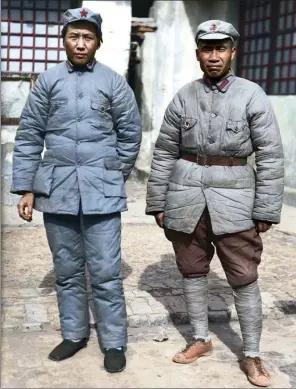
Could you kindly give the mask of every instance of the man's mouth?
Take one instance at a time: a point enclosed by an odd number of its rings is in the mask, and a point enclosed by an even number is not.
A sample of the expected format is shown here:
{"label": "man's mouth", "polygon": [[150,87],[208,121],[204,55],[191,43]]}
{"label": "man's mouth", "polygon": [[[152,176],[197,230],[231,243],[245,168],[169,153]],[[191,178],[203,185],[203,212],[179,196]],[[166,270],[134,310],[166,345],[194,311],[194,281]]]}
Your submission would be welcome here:
{"label": "man's mouth", "polygon": [[217,71],[221,69],[221,66],[217,66],[219,65],[215,66],[214,65],[212,66],[208,66],[207,68],[212,71]]}

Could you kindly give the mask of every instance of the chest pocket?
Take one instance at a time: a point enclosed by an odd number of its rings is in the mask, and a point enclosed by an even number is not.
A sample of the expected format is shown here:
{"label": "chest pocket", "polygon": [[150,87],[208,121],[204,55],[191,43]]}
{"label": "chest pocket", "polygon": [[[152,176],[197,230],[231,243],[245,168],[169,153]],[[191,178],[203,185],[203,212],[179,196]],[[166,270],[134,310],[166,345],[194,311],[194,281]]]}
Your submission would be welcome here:
{"label": "chest pocket", "polygon": [[191,147],[195,144],[197,131],[196,130],[196,126],[198,122],[197,119],[188,117],[182,117],[181,122],[181,142],[184,147]]}
{"label": "chest pocket", "polygon": [[247,141],[250,137],[250,130],[247,121],[244,120],[240,121],[236,121],[228,120],[226,123],[225,127],[223,145],[223,149],[229,151],[239,151],[241,147],[241,145]]}
{"label": "chest pocket", "polygon": [[54,129],[55,127],[60,128],[60,127],[64,127],[67,117],[68,111],[68,99],[60,99],[58,100],[52,100],[50,103],[50,107],[48,121],[48,125],[49,129]]}
{"label": "chest pocket", "polygon": [[91,126],[95,128],[105,127],[109,127],[111,121],[111,108],[109,100],[105,98],[100,98],[95,100],[91,100],[90,106]]}

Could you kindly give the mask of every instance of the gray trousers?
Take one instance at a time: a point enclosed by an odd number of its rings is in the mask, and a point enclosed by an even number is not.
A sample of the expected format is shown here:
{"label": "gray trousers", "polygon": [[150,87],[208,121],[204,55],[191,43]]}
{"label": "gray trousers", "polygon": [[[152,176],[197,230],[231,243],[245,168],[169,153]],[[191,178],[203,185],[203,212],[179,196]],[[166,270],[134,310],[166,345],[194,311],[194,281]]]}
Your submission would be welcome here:
{"label": "gray trousers", "polygon": [[126,309],[122,283],[121,270],[121,213],[102,215],[61,215],[44,213],[44,221],[48,242],[52,253],[56,280],[57,295],[62,335],[64,339],[79,339],[89,336],[89,312],[85,270],[85,264],[87,266],[90,276],[95,313],[101,346],[107,348],[126,346],[127,338]]}

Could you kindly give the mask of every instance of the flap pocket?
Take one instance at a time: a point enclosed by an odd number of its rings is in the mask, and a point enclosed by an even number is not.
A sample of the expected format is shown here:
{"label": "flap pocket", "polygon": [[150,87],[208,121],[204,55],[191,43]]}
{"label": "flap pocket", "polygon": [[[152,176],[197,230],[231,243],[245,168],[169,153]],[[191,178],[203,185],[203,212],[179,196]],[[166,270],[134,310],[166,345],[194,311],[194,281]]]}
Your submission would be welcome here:
{"label": "flap pocket", "polygon": [[122,164],[120,160],[116,157],[105,157],[104,160],[104,165],[105,167],[103,183],[104,193],[106,197],[126,197],[124,181],[122,170]]}
{"label": "flap pocket", "polygon": [[62,99],[60,100],[52,100],[50,104],[50,114],[64,112],[66,109],[67,111],[68,103],[68,99]]}
{"label": "flap pocket", "polygon": [[45,165],[41,164],[36,174],[33,185],[33,190],[34,194],[49,196],[51,191],[52,186],[53,178],[54,165]]}
{"label": "flap pocket", "polygon": [[107,170],[122,170],[122,162],[116,157],[105,157],[104,160],[104,165]]}
{"label": "flap pocket", "polygon": [[198,119],[192,118],[182,117],[181,124],[182,128],[186,130],[189,130],[190,129],[196,124],[197,120]]}
{"label": "flap pocket", "polygon": [[110,104],[108,100],[104,99],[99,99],[101,100],[95,100],[91,101],[91,109],[94,110],[98,110],[104,112],[110,110]]}
{"label": "flap pocket", "polygon": [[236,133],[244,130],[246,126],[246,122],[244,121],[227,121],[226,126],[226,130],[232,131]]}

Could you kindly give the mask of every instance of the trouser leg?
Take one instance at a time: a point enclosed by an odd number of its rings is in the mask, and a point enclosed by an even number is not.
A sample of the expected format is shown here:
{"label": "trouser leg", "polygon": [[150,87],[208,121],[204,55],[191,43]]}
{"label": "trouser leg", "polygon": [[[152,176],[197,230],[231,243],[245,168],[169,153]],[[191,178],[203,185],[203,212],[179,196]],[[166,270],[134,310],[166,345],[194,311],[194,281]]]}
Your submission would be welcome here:
{"label": "trouser leg", "polygon": [[80,223],[79,216],[50,214],[44,213],[44,222],[48,241],[52,254],[55,274],[58,305],[62,335],[64,339],[80,339],[89,336],[89,322],[88,303],[85,272],[85,260],[83,250],[83,244],[80,229]]}
{"label": "trouser leg", "polygon": [[172,242],[176,257],[177,266],[183,277],[182,283],[185,301],[190,321],[193,331],[193,337],[209,341],[208,316],[208,288],[207,277],[210,267],[210,262],[214,254],[214,248],[211,243],[211,229],[209,229],[209,219],[207,210],[205,210],[200,219],[193,234],[187,234],[171,230],[165,229],[166,237]]}
{"label": "trouser leg", "polygon": [[247,231],[216,237],[215,242],[217,249],[217,253],[224,269],[229,283],[233,288],[235,304],[241,329],[244,346],[244,354],[247,356],[259,356],[259,346],[262,329],[262,304],[259,286],[257,282],[258,276],[258,266],[261,260],[262,246],[262,242],[261,238],[254,228]]}
{"label": "trouser leg", "polygon": [[127,324],[126,309],[121,272],[121,217],[120,213],[105,215],[82,215],[83,235],[85,254],[91,282],[93,299],[98,330],[102,347],[107,348],[125,347],[127,342]]}

